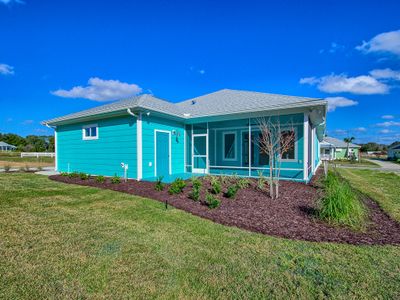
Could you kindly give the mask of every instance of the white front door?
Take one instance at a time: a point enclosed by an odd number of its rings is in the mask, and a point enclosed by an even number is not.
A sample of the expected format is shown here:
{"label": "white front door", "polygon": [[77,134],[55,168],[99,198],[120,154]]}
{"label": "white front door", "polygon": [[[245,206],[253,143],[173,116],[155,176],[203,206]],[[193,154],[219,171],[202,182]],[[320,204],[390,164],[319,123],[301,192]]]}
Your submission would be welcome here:
{"label": "white front door", "polygon": [[193,134],[192,137],[192,166],[193,164],[192,171],[194,173],[200,173],[204,174],[208,173],[208,141],[207,134]]}

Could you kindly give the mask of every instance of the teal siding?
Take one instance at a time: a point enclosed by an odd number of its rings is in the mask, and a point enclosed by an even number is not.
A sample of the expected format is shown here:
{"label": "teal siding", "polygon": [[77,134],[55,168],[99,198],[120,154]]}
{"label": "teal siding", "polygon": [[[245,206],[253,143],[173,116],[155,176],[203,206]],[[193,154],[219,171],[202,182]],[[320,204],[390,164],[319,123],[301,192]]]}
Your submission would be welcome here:
{"label": "teal siding", "polygon": [[[114,175],[123,176],[123,170],[120,165],[121,161],[129,165],[128,178],[136,178],[137,167],[136,162],[136,119],[130,116],[119,117],[68,125],[57,126],[57,138],[58,170],[62,172],[71,171],[83,172],[95,175],[113,176]],[[99,138],[95,140],[82,140],[82,126],[89,124],[98,124],[98,130]]]}
{"label": "teal siding", "polygon": [[[171,132],[171,170],[172,174],[177,174],[185,172],[184,165],[184,125],[181,123],[161,118],[144,115],[142,121],[142,134],[143,156],[143,178],[150,178],[155,176],[155,130],[163,130]],[[171,131],[176,131],[174,136]]]}

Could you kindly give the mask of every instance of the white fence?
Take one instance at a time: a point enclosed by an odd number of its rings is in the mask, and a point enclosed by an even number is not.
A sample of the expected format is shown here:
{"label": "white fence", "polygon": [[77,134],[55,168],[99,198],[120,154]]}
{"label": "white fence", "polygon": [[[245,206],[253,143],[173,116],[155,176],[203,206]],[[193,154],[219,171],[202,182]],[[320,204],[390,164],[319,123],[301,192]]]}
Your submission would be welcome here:
{"label": "white fence", "polygon": [[55,153],[53,152],[21,152],[21,158],[26,157],[37,157],[35,158],[44,157],[55,157]]}

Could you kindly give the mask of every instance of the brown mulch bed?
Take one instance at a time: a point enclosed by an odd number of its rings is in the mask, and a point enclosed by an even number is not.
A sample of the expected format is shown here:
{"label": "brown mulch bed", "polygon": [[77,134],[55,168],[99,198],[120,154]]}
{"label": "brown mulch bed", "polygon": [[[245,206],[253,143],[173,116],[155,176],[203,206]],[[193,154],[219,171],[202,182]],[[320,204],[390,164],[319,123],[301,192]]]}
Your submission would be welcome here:
{"label": "brown mulch bed", "polygon": [[[167,186],[160,192],[154,189],[155,182],[150,182],[130,180],[119,184],[111,184],[108,178],[105,183],[98,183],[92,178],[88,180],[82,180],[78,178],[71,178],[59,175],[53,175],[50,179],[62,182],[108,189],[154,199],[164,203],[166,199],[169,204],[177,208],[224,225],[234,226],[255,232],[292,239],[320,242],[331,242],[372,245],[377,244],[400,244],[400,224],[392,219],[372,200],[364,197],[364,202],[369,211],[369,220],[368,227],[364,232],[356,231],[346,227],[332,226],[316,218],[314,214],[317,208],[317,200],[322,192],[313,182],[308,185],[300,183],[285,181],[281,182],[279,199],[272,200],[266,192],[262,192],[256,189],[256,181],[252,180],[251,187],[239,190],[234,200],[225,198],[222,194],[217,197],[222,201],[221,206],[215,209],[209,209],[206,205],[189,199],[188,195],[191,190],[191,183],[187,180],[187,185],[182,194],[174,195],[169,195]],[[203,184],[201,199],[204,199],[205,184]]]}

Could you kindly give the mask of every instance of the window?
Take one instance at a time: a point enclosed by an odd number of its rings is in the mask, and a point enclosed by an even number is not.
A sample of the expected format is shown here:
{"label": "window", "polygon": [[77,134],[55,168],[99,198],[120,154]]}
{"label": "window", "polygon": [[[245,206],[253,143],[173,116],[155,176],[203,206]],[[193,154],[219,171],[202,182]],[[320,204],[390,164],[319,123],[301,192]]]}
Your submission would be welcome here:
{"label": "window", "polygon": [[83,127],[82,131],[83,137],[84,140],[88,140],[97,139],[98,137],[98,128],[97,124],[92,124],[94,125],[88,125]]}
{"label": "window", "polygon": [[[267,153],[263,152],[260,146],[258,146],[259,150],[259,156],[258,161],[259,159],[258,164],[261,165],[269,165],[269,155]],[[261,132],[260,134],[259,132],[259,140],[261,140],[262,136]]]}
{"label": "window", "polygon": [[236,133],[224,133],[223,136],[223,142],[224,160],[236,160]]}
{"label": "window", "polygon": [[290,145],[289,149],[282,155],[282,159],[287,160],[294,160],[295,158],[295,139],[296,139],[294,131],[283,131],[282,134],[282,139],[285,140],[288,136],[293,135],[294,137],[291,142]]}

